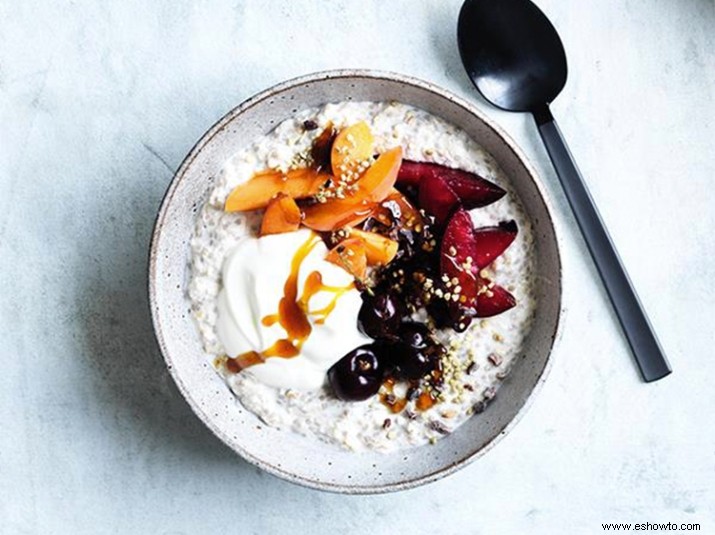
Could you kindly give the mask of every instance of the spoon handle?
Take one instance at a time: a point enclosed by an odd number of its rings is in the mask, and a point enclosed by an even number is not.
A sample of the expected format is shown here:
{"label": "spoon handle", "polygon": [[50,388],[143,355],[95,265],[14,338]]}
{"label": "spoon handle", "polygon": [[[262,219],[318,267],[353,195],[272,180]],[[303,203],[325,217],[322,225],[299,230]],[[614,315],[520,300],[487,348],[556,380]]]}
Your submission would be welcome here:
{"label": "spoon handle", "polygon": [[570,152],[558,126],[547,106],[533,114],[539,131],[593,259],[603,281],[644,380],[650,382],[663,378],[672,371],[663,351],[600,216],[578,168]]}

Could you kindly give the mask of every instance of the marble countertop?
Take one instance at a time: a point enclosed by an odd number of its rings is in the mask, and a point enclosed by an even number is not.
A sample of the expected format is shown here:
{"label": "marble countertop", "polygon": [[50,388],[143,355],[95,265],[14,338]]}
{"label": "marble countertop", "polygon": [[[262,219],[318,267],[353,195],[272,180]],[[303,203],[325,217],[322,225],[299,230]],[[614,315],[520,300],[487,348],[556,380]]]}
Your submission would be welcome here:
{"label": "marble countertop", "polygon": [[[454,41],[459,0],[332,1],[171,1],[79,2],[26,0],[0,3],[0,441],[0,531],[4,534],[187,533],[320,533],[561,534],[600,533],[605,522],[700,522],[702,533],[715,533],[715,387],[715,235],[715,5],[712,0],[606,0],[578,5],[556,0],[538,0],[563,35],[571,68],[569,83],[553,108],[673,365],[674,374],[659,383],[642,384],[529,116],[497,112],[477,97],[463,71]],[[494,450],[454,476],[423,488],[385,496],[347,497],[305,489],[264,474],[236,457],[195,418],[169,378],[154,342],[147,308],[145,268],[153,217],[174,170],[199,136],[230,108],[256,92],[284,79],[318,70],[348,67],[392,70],[424,78],[473,100],[517,140],[544,178],[563,224],[566,317],[549,379],[522,421]]]}

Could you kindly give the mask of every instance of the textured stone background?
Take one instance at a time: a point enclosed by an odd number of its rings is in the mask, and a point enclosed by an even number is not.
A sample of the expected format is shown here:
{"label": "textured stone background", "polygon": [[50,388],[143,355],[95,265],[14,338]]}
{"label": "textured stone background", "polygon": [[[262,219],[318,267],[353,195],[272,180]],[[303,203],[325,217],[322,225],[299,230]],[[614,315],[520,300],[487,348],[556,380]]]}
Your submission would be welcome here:
{"label": "textured stone background", "polygon": [[[479,100],[462,71],[454,39],[459,0],[316,1],[116,1],[0,1],[0,511],[1,533],[359,533],[500,533],[560,534],[601,533],[601,522],[701,522],[702,532],[715,533],[715,431],[713,427],[715,359],[715,192],[715,4],[710,0],[603,0],[599,2],[538,1],[562,33],[572,70],[567,88],[553,107],[670,357],[675,373],[657,385],[641,383],[529,117],[498,112]],[[473,99],[516,138],[541,172],[554,197],[564,227],[567,318],[550,377],[523,421],[493,452],[453,477],[420,489],[388,496],[345,497],[299,488],[262,473],[236,457],[202,426],[176,391],[155,348],[146,304],[145,275],[147,250],[154,214],[175,168],[198,137],[226,111],[255,92],[284,79],[320,69],[367,66],[420,76]]]}

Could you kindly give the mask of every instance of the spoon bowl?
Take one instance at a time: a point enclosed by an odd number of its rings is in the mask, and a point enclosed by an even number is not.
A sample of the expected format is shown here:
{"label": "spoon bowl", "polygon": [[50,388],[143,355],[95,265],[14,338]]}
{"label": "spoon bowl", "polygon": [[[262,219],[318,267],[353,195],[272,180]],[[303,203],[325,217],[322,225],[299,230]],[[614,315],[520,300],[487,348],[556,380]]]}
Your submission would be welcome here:
{"label": "spoon bowl", "polygon": [[460,12],[458,26],[458,43],[461,57],[469,76],[482,96],[497,107],[509,111],[532,112],[547,103],[552,102],[564,87],[567,79],[567,64],[565,52],[560,38],[550,21],[533,2],[522,0],[466,0]]}

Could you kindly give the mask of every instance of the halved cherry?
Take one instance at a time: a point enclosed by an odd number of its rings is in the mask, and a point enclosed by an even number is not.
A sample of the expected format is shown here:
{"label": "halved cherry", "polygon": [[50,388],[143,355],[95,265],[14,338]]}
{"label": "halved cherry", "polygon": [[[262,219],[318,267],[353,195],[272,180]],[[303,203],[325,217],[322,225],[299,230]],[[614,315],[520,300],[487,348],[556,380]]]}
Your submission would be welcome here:
{"label": "halved cherry", "polygon": [[490,227],[483,227],[474,230],[476,242],[476,254],[475,258],[476,266],[480,269],[489,265],[508,248],[517,236],[518,229],[515,221],[511,220],[512,221],[500,222],[498,226]]}
{"label": "halved cherry", "polygon": [[458,197],[467,210],[485,206],[494,202],[505,195],[505,190],[493,183],[473,173],[432,163],[404,160],[398,176],[398,183],[407,186],[420,187],[426,176],[436,175],[443,179],[450,187]]}
{"label": "halved cherry", "polygon": [[444,223],[455,209],[460,203],[460,199],[448,184],[438,175],[434,173],[428,173],[422,178],[419,188],[419,194],[418,198],[419,206],[429,214],[435,217],[436,222],[440,225]]}
{"label": "halved cherry", "polygon": [[248,211],[266,207],[271,199],[278,193],[282,193],[294,199],[305,198],[316,194],[320,189],[331,177],[312,168],[310,169],[296,169],[284,173],[280,171],[266,171],[258,173],[249,180],[239,185],[231,191],[225,203],[225,211],[230,212]]}
{"label": "halved cherry", "polygon": [[516,305],[516,300],[512,294],[502,287],[495,284],[489,287],[489,281],[480,278],[479,283],[480,289],[478,293],[476,307],[477,311],[476,316],[482,318],[491,317],[502,313],[512,308]]}

